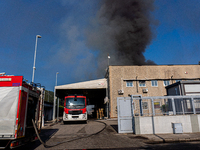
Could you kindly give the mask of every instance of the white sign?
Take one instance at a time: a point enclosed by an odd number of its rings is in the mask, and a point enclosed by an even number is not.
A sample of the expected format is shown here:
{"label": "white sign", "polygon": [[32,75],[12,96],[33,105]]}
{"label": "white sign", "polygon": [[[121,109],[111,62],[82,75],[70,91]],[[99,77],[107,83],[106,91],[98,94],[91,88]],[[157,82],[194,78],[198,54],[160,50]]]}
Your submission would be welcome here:
{"label": "white sign", "polygon": [[11,78],[0,78],[0,81],[11,81]]}

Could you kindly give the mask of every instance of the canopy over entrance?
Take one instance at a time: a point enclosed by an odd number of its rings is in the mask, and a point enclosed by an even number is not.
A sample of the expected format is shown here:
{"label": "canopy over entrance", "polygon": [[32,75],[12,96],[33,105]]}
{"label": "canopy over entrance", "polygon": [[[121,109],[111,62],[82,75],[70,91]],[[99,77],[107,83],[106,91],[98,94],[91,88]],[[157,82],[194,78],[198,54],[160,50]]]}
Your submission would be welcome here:
{"label": "canopy over entrance", "polygon": [[57,86],[55,86],[56,94],[56,96],[62,99],[63,98],[68,95],[75,94],[84,94],[82,95],[87,96],[87,91],[91,91],[92,90],[97,91],[103,89],[105,90],[107,87],[107,79],[103,78],[103,79],[94,80],[82,82],[70,84],[63,85]]}

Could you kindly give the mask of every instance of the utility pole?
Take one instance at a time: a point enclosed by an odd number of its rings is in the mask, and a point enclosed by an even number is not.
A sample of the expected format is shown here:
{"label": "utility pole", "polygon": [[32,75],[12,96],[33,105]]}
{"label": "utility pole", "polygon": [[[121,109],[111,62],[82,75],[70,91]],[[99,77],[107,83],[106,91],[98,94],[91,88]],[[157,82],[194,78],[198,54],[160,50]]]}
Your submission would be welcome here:
{"label": "utility pole", "polygon": [[40,38],[42,37],[40,35],[36,35],[35,49],[34,58],[33,68],[32,81],[33,84],[34,80],[34,76],[36,68],[35,66],[36,58],[37,45],[37,41],[39,37]]}
{"label": "utility pole", "polygon": [[54,99],[53,112],[53,122],[55,119],[55,114],[56,100],[56,91],[55,87],[57,86],[57,76],[59,73],[58,71],[56,74],[56,80],[54,90]]}
{"label": "utility pole", "polygon": [[[109,118],[109,103],[108,92],[108,88],[109,84],[108,83],[109,77],[108,75],[107,82],[106,94],[107,104],[107,118]],[[107,72],[109,72],[109,62],[110,56],[108,54],[108,61]]]}

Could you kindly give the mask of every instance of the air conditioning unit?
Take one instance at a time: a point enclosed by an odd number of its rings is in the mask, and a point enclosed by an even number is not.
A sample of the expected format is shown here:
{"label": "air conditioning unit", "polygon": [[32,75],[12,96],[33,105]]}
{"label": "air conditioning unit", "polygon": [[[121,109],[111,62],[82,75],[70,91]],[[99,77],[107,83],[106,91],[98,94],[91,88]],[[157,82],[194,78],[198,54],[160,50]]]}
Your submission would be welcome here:
{"label": "air conditioning unit", "polygon": [[123,94],[125,92],[122,90],[118,90],[118,94]]}
{"label": "air conditioning unit", "polygon": [[142,89],[143,93],[147,93],[148,91],[148,89]]}

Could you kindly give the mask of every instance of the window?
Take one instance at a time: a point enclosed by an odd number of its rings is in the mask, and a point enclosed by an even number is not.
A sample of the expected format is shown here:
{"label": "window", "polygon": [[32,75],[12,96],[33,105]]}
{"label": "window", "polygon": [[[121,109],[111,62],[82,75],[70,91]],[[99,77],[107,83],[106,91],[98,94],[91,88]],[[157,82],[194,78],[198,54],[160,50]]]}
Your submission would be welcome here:
{"label": "window", "polygon": [[164,86],[168,86],[170,83],[170,81],[168,80],[164,80]]}
{"label": "window", "polygon": [[142,87],[146,87],[145,81],[139,81],[139,86]]}
{"label": "window", "polygon": [[142,102],[142,109],[148,109],[148,102]]}
{"label": "window", "polygon": [[160,109],[160,102],[154,102],[154,109]]}
{"label": "window", "polygon": [[200,106],[200,99],[196,99],[195,97],[194,102],[195,108],[199,110]]}
{"label": "window", "polygon": [[157,87],[158,85],[157,80],[153,80],[152,79],[151,84],[153,87]]}
{"label": "window", "polygon": [[77,99],[73,98],[66,98],[66,108],[71,109],[81,109],[85,108],[85,99],[83,98],[75,98]]}
{"label": "window", "polygon": [[182,81],[180,80],[176,80],[176,82]]}
{"label": "window", "polygon": [[126,81],[126,86],[129,87],[133,87],[133,81]]}

